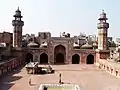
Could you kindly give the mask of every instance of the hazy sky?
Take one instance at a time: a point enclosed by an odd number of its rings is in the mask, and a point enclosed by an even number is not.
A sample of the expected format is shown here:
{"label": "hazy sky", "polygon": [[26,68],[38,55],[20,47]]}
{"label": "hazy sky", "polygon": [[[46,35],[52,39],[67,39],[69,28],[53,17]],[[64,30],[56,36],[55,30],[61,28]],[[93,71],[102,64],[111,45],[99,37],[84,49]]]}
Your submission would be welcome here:
{"label": "hazy sky", "polygon": [[118,33],[120,28],[120,0],[0,0],[0,28],[1,32],[4,31],[13,32],[13,28],[11,23],[14,18],[13,17],[14,13],[18,6],[20,7],[20,9],[22,12],[24,23],[25,24],[23,28],[23,34],[29,33],[38,34],[38,32],[49,31],[51,32],[52,36],[59,36],[60,32],[67,32],[71,33],[72,37],[74,35],[79,35],[80,32],[83,32],[87,34],[97,34],[97,26],[99,14],[100,14],[103,8],[106,13],[107,13],[108,21],[110,23],[110,27],[108,31],[109,35],[109,36],[118,37],[120,36],[120,33]]}

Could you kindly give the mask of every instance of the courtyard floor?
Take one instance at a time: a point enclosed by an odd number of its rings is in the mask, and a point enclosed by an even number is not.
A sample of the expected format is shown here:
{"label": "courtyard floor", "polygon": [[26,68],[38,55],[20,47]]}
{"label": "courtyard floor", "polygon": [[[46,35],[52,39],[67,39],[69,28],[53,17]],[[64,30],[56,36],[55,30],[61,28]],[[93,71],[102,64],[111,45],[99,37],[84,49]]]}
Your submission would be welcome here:
{"label": "courtyard floor", "polygon": [[[35,75],[27,74],[26,70],[25,68],[19,69],[18,68],[15,72],[9,73],[1,77],[0,78],[0,90],[38,90],[40,84],[52,83],[52,84],[60,82],[59,81],[59,73],[63,74],[62,75],[62,80],[64,83],[77,84],[81,87],[82,90],[120,90],[120,79],[116,78],[116,77],[111,75],[103,70],[99,70],[98,67],[97,67],[93,65],[75,65],[71,64],[73,65],[57,65],[51,66],[55,69],[55,73],[53,74]],[[29,81],[31,78],[31,81],[32,85],[29,85]]]}

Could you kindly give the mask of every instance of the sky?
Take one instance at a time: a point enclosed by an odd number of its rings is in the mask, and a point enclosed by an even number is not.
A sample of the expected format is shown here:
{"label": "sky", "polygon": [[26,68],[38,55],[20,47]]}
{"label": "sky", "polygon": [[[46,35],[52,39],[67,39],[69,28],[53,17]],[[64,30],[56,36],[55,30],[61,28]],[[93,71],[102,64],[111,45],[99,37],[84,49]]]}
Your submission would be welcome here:
{"label": "sky", "polygon": [[13,32],[12,20],[14,19],[13,15],[15,14],[15,9],[16,11],[19,5],[23,18],[22,19],[24,22],[23,30],[23,34],[29,33],[27,34],[33,34],[38,35],[38,32],[42,32],[46,31],[47,32],[51,32],[51,35],[54,36],[60,36],[60,32],[64,32],[69,33],[72,35],[70,36],[79,35],[80,32],[87,34],[96,34],[97,36],[97,25],[99,16],[103,9],[107,15],[110,26],[108,30],[108,36],[111,36],[115,38],[120,37],[120,34],[118,33],[120,28],[120,10],[119,12],[120,6],[120,0],[0,0],[0,32],[5,31],[9,32]]}

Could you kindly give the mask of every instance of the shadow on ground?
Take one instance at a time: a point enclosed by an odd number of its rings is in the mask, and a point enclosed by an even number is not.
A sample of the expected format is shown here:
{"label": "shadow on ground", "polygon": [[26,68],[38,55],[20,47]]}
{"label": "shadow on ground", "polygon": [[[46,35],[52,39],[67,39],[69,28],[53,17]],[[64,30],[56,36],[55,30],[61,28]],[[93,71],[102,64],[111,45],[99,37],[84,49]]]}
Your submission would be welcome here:
{"label": "shadow on ground", "polygon": [[21,76],[14,76],[14,74],[16,74],[20,72],[22,71],[20,70],[24,67],[20,67],[14,70],[15,71],[8,72],[6,73],[1,76],[0,77],[0,90],[9,90],[15,83],[14,82],[21,79],[23,77]]}

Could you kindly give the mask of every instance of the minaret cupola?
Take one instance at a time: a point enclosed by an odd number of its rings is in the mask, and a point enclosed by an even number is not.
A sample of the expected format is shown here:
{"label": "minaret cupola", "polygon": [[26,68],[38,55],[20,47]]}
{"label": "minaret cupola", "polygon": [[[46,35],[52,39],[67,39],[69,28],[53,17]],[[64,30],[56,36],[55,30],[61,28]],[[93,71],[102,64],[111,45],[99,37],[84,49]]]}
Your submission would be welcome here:
{"label": "minaret cupola", "polygon": [[105,14],[104,10],[102,10],[102,14],[101,12],[99,20],[107,20],[106,16],[106,12]]}
{"label": "minaret cupola", "polygon": [[99,22],[97,28],[98,26],[98,29],[104,28],[108,29],[109,27],[109,23],[105,22],[109,19],[106,17],[106,14],[103,9],[102,12],[100,15],[99,20],[98,18]]}
{"label": "minaret cupola", "polygon": [[22,16],[21,15],[21,11],[19,10],[19,6],[18,8],[15,12],[15,16],[14,14],[15,20],[21,20]]}

